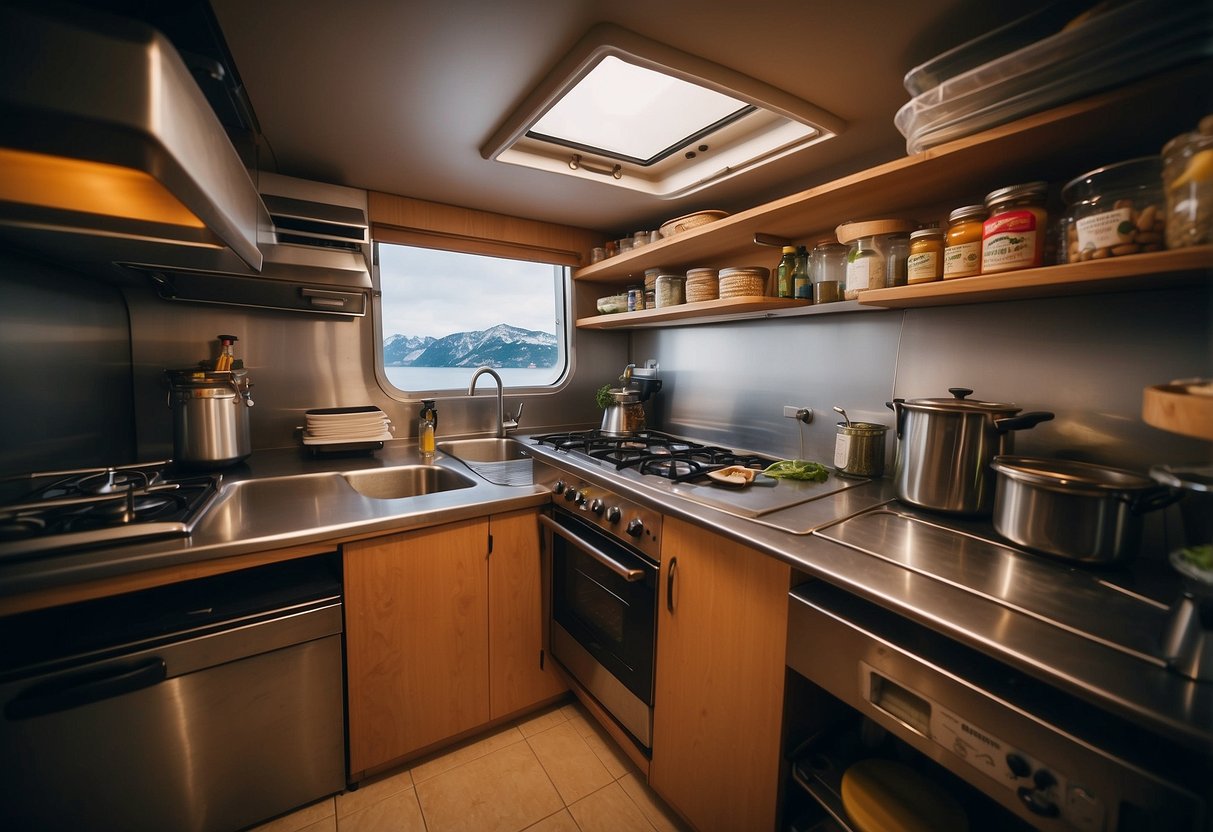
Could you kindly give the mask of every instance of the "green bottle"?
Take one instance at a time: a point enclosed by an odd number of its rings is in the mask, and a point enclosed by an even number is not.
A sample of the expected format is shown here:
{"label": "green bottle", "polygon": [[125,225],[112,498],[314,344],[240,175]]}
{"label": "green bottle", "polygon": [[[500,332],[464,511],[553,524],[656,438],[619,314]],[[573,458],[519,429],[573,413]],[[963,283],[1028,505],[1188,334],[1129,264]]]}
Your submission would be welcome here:
{"label": "green bottle", "polygon": [[794,298],[794,287],[793,278],[796,262],[796,249],[791,246],[783,246],[782,251],[782,258],[777,268],[776,294],[780,298]]}
{"label": "green bottle", "polygon": [[806,300],[812,303],[812,286],[808,264],[809,258],[807,246],[798,246],[796,250],[793,277],[793,283],[794,297],[799,300]]}

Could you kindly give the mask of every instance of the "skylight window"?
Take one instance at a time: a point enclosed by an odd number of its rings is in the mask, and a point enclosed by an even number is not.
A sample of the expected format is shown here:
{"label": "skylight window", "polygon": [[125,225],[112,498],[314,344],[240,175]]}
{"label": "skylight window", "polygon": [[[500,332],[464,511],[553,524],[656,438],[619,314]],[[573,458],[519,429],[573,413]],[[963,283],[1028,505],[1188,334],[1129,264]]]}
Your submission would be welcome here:
{"label": "skylight window", "polygon": [[700,137],[753,110],[753,106],[740,100],[672,76],[626,62],[611,54],[602,60],[537,121],[527,135],[646,166],[688,146]]}
{"label": "skylight window", "polygon": [[484,158],[635,190],[668,199],[688,195],[837,135],[846,126],[840,119],[797,97],[721,65],[647,39],[611,24],[599,24],[564,58],[480,150]]}

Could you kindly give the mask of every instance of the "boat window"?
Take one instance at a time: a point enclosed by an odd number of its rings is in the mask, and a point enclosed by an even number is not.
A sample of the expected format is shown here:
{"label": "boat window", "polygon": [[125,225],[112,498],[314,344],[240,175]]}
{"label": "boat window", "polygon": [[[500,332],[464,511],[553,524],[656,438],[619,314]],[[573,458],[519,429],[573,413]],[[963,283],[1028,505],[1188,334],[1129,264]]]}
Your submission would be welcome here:
{"label": "boat window", "polygon": [[565,374],[568,361],[565,303],[569,269],[564,265],[381,242],[376,243],[377,282],[380,293],[376,306],[379,361],[383,381],[403,394],[465,390],[476,367],[493,366],[507,388],[540,388],[556,386]]}

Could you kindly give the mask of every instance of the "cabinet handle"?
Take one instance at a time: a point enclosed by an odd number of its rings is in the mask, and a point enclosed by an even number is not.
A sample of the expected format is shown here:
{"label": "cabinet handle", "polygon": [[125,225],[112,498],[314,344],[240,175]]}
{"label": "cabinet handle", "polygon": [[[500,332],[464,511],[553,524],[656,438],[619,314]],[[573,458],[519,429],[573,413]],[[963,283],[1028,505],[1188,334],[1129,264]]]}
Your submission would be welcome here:
{"label": "cabinet handle", "polygon": [[667,589],[666,593],[667,609],[671,614],[675,612],[674,592],[675,586],[675,579],[677,568],[677,557],[671,558],[669,569],[667,575]]}
{"label": "cabinet handle", "polygon": [[33,687],[7,703],[4,709],[5,716],[12,721],[48,715],[81,707],[159,684],[167,678],[165,661],[157,656],[135,665],[110,667],[98,673],[86,673],[78,677],[57,680]]}

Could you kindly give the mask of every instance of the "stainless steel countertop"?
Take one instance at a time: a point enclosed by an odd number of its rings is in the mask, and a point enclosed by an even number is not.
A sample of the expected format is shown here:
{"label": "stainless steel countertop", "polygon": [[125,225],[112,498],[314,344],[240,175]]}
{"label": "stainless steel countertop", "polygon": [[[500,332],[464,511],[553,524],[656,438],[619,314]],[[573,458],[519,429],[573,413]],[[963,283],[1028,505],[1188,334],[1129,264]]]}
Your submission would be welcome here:
{"label": "stainless steel countertop", "polygon": [[372,456],[312,457],[300,449],[279,449],[255,452],[245,462],[221,471],[220,494],[190,535],[68,551],[51,551],[0,560],[0,597],[160,568],[303,544],[322,543],[367,534],[396,532],[546,504],[550,500],[547,492],[536,486],[504,486],[485,482],[460,461],[439,452],[431,463],[463,473],[476,484],[470,487],[398,499],[376,499],[361,495],[342,477],[343,473],[423,464],[415,443],[391,440]]}
{"label": "stainless steel countertop", "polygon": [[[1046,562],[1033,555],[998,546],[1001,552],[966,551],[967,563],[920,535],[910,534],[885,551],[837,530],[847,527],[845,520],[889,506],[900,512],[890,480],[872,481],[756,519],[736,516],[679,498],[667,485],[650,486],[640,477],[616,476],[613,470],[582,467],[566,452],[533,445],[534,459],[564,470],[573,470],[588,482],[645,503],[667,515],[697,523],[791,565],[805,581],[819,578],[940,632],[1035,677],[1207,755],[1213,754],[1213,683],[1191,681],[1167,669],[1161,660],[1147,655],[1180,583],[1165,566],[1136,585],[1130,579],[1120,588],[1101,573]],[[1053,592],[1052,583],[1068,583],[1067,594],[1087,601],[1077,609],[1062,609],[1046,597],[1040,606],[1023,602],[1024,594]],[[978,533],[989,521],[959,521],[958,527]],[[1128,617],[1133,620],[1105,621],[1108,615]]]}

